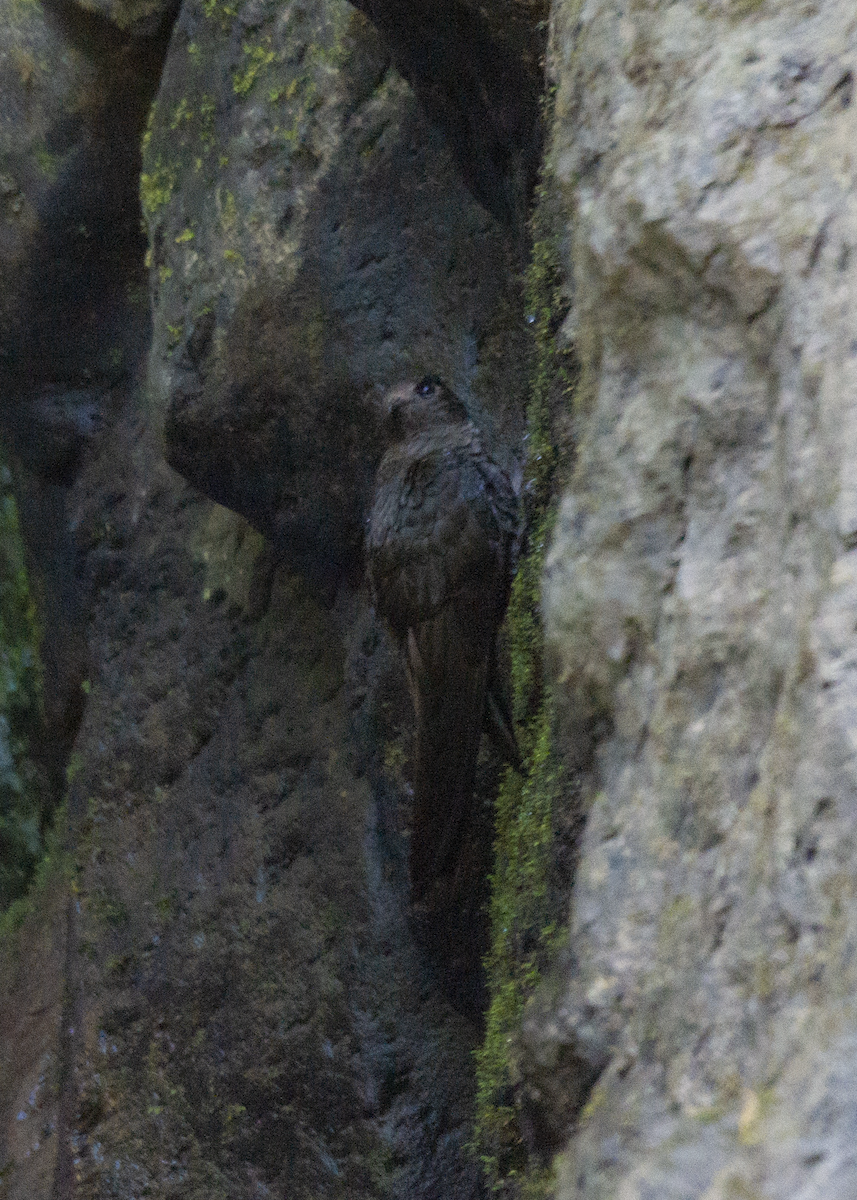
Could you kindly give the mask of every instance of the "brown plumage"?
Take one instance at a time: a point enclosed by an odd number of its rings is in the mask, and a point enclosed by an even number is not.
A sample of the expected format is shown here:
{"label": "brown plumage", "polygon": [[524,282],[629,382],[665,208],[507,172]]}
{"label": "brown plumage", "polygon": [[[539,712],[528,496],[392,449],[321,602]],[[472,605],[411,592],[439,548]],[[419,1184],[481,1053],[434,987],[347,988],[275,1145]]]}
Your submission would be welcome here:
{"label": "brown plumage", "polygon": [[500,689],[496,661],[496,636],[508,602],[518,503],[507,474],[484,452],[479,433],[461,403],[438,379],[431,377],[395,388],[387,397],[391,443],[378,468],[368,533],[369,572],[377,608],[405,648],[408,677],[416,718],[414,797],[410,858],[413,896],[420,897],[437,877],[453,872],[461,838],[470,817],[479,744],[484,722],[508,759],[518,766],[519,758],[511,723]]}

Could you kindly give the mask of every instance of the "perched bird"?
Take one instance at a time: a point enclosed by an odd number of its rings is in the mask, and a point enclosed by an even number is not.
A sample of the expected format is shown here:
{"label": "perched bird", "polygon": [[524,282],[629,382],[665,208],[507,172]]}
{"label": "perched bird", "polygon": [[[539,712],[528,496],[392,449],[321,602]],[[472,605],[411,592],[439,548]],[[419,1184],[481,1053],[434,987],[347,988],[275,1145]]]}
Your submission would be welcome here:
{"label": "perched bird", "polygon": [[477,759],[483,723],[509,762],[521,765],[507,704],[503,702],[496,656],[496,641],[509,596],[518,501],[506,472],[488,456],[463,404],[435,376],[394,388],[386,397],[389,446],[378,467],[368,530],[368,566],[376,607],[403,646],[416,721],[413,813],[410,852],[412,897],[419,899],[440,876],[453,874],[461,840],[471,816]]}

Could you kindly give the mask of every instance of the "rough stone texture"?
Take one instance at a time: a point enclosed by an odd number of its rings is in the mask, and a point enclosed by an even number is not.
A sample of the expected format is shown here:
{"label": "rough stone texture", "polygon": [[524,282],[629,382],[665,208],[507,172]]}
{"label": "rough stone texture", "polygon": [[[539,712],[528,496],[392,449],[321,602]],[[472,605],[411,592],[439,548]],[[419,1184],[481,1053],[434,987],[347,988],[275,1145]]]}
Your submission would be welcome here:
{"label": "rough stone texture", "polygon": [[0,92],[3,102],[0,120],[0,433],[12,455],[21,519],[44,635],[46,743],[47,765],[57,791],[62,788],[62,767],[80,718],[82,702],[79,684],[86,672],[83,614],[74,578],[74,553],[68,537],[64,491],[79,467],[82,454],[112,406],[112,391],[128,381],[147,338],[148,318],[140,259],[143,251],[136,197],[140,136],[165,48],[163,32],[127,45],[107,22],[66,4],[44,10],[38,5],[10,0],[1,7]]}
{"label": "rough stone texture", "polygon": [[[151,434],[131,410],[112,426],[72,493],[74,525],[95,589],[89,646],[95,670],[73,761],[70,822],[76,877],[70,993],[70,1109],[67,1129],[76,1199],[144,1194],[235,1200],[273,1194],[368,1198],[398,1184],[413,1197],[476,1196],[476,1170],[460,1154],[467,1131],[468,1087],[453,1074],[475,1038],[470,1022],[451,1011],[409,945],[398,903],[378,870],[366,870],[370,791],[350,741],[351,697],[344,678],[349,630],[357,605],[347,594],[332,611],[320,608],[301,579],[272,569],[265,542],[243,519],[196,494],[160,460]],[[113,492],[108,528],[104,523],[104,491]]]}
{"label": "rough stone texture", "polygon": [[503,222],[523,229],[540,162],[542,126],[538,104],[544,81],[540,63],[544,45],[543,32],[548,9],[547,0],[495,0],[488,5],[468,0],[356,0],[356,6],[368,15],[390,45],[394,63],[414,89],[428,117],[444,129],[452,155],[470,191],[486,209]]}
{"label": "rough stone texture", "polygon": [[591,806],[574,896],[570,937],[573,964],[553,1000],[534,1007],[526,1035],[535,1064],[578,1054],[604,1068],[562,1159],[557,1196],[724,1200],[733,1196],[826,1199],[857,1195],[855,1012],[857,758],[854,751],[857,584],[855,257],[857,19],[849,3],[690,4],[568,0],[556,6],[552,66],[558,87],[550,162],[554,188],[566,206],[575,306],[564,330],[583,356],[577,465],[564,497],[546,576],[546,616],[569,746],[595,744],[597,764],[588,782]]}
{"label": "rough stone texture", "polygon": [[60,1115],[59,1081],[62,1065],[63,980],[66,961],[69,898],[65,879],[53,879],[36,910],[23,925],[17,946],[4,945],[0,951],[0,978],[3,984],[0,999],[0,1035],[3,1045],[0,1084],[0,1190],[4,1200],[33,1200],[51,1196],[57,1173]]}
{"label": "rough stone texture", "polygon": [[[4,35],[0,59],[0,81],[4,102],[0,123],[0,252],[3,286],[0,290],[0,319],[3,336],[1,366],[8,372],[14,354],[13,333],[21,331],[27,274],[27,258],[40,223],[39,218],[61,170],[74,147],[79,101],[93,82],[94,66],[65,44],[61,36],[47,24],[36,7],[4,0],[0,13]],[[9,405],[9,396],[4,394],[4,409]]]}
{"label": "rough stone texture", "polygon": [[[48,706],[63,696],[59,787],[69,799],[64,841],[19,931],[0,930],[0,951],[20,968],[0,974],[0,1037],[10,1068],[0,1074],[0,1194],[33,1200],[173,1195],[188,1200],[407,1196],[409,1200],[475,1200],[483,1194],[477,1161],[465,1150],[473,1112],[472,1051],[480,1035],[473,1009],[482,891],[460,913],[470,960],[443,974],[450,958],[419,947],[406,920],[404,854],[411,719],[400,661],[370,609],[362,578],[363,517],[379,455],[375,395],[402,376],[438,371],[471,406],[493,455],[512,470],[520,452],[526,360],[517,285],[518,247],[468,193],[442,135],[428,123],[373,27],[346,3],[186,3],[167,47],[159,5],[32,6],[8,0],[9,27],[50,53],[31,75],[2,43],[0,95],[10,97],[0,156],[0,300],[0,432],[13,451],[22,523],[56,670],[45,688]],[[153,335],[146,373],[147,328],[137,184],[148,226]],[[160,77],[140,178],[138,149],[150,97]],[[490,796],[497,765],[481,762],[480,797]]]}
{"label": "rough stone texture", "polygon": [[5,434],[31,470],[47,476],[51,465],[44,457],[51,447],[41,448],[39,413],[30,408],[48,389],[74,388],[84,404],[94,398],[83,394],[87,386],[101,391],[116,385],[147,332],[146,305],[135,304],[127,289],[143,248],[136,199],[140,135],[157,81],[165,46],[164,32],[132,42],[123,39],[106,21],[68,5],[44,12],[38,5],[9,0],[0,12],[4,33],[0,79],[5,108],[0,123],[0,257],[3,267],[0,295],[0,383],[4,389],[0,409]]}
{"label": "rough stone texture", "polygon": [[395,666],[359,595],[343,589],[333,608],[321,608],[304,581],[273,565],[269,547],[242,518],[201,496],[165,465],[132,392],[110,417],[66,498],[87,614],[90,673],[83,690],[87,702],[69,766],[66,853],[55,859],[16,937],[0,936],[0,1179],[4,1200],[134,1200],[143,1194],[210,1200],[254,1200],[261,1196],[477,1200],[481,1193],[477,1163],[464,1152],[472,1110],[472,1077],[466,1069],[479,1029],[450,1003],[438,974],[413,942],[389,855],[382,851],[366,770],[367,746],[354,740],[360,677],[390,682]]}

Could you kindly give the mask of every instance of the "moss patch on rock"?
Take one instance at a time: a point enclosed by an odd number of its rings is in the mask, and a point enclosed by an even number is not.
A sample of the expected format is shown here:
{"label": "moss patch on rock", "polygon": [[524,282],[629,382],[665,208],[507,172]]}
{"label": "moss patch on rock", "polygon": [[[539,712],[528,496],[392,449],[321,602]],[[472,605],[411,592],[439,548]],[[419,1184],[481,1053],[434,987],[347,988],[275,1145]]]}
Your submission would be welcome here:
{"label": "moss patch on rock", "polygon": [[554,953],[559,933],[555,862],[555,814],[567,784],[552,741],[553,703],[544,683],[540,593],[545,554],[555,514],[554,500],[560,456],[557,435],[558,416],[569,408],[575,377],[573,356],[558,345],[556,334],[566,307],[561,291],[556,240],[548,231],[549,221],[542,198],[533,221],[534,243],[526,290],[526,318],[535,335],[528,413],[528,452],[524,477],[525,543],[513,587],[506,621],[512,668],[514,715],[526,767],[524,777],[507,769],[496,802],[495,866],[491,879],[491,947],[485,962],[491,999],[484,1043],[477,1053],[477,1110],[475,1144],[493,1192],[511,1197],[544,1196],[549,1175],[532,1158],[520,1128],[513,1048],[527,1002]]}
{"label": "moss patch on rock", "polygon": [[11,488],[11,476],[5,464],[0,464],[0,911],[24,894],[43,849],[42,834],[46,800],[43,783],[29,755],[30,742],[42,726],[42,683],[39,650],[39,630],[25,564],[16,503]]}

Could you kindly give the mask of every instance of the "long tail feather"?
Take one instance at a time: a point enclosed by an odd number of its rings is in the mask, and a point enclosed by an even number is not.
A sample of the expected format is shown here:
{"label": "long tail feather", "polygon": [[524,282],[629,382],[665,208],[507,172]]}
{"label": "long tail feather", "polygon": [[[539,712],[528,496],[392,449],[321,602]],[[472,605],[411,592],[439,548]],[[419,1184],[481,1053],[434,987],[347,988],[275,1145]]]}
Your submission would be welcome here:
{"label": "long tail feather", "polygon": [[471,814],[477,761],[484,714],[490,648],[473,641],[472,633],[464,631],[452,607],[408,634],[408,669],[416,716],[416,748],[414,778],[414,803],[410,849],[411,881],[415,899],[425,892],[434,879],[450,870]]}
{"label": "long tail feather", "polygon": [[515,732],[511,708],[500,672],[495,645],[492,649],[489,665],[486,692],[484,723],[485,730],[501,757],[520,773],[523,769],[523,761]]}

